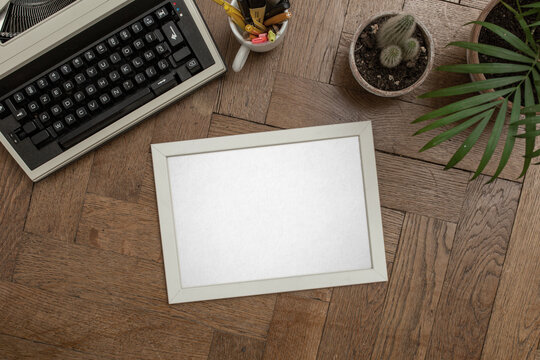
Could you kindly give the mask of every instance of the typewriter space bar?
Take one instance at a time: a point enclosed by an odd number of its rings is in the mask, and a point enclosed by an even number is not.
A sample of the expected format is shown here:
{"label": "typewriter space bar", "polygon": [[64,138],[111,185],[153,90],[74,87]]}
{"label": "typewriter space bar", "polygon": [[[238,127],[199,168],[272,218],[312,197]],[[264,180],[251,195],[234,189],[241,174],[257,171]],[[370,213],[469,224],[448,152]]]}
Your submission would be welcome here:
{"label": "typewriter space bar", "polygon": [[59,138],[58,142],[63,149],[67,149],[77,144],[128,114],[150,101],[155,97],[149,88],[140,90],[136,93],[127,97],[110,108],[85,122],[71,132]]}

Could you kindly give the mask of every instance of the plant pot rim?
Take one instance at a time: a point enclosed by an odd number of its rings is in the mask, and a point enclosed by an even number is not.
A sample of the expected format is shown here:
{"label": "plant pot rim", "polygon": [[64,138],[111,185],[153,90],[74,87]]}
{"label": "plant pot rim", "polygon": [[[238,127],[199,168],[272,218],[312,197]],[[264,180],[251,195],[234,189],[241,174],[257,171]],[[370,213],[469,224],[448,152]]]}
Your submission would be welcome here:
{"label": "plant pot rim", "polygon": [[[485,21],[488,15],[499,2],[500,4],[500,0],[491,0],[482,11],[478,17],[477,21]],[[467,64],[480,64],[478,52],[468,49],[467,48],[466,54]],[[473,24],[473,28],[471,29],[470,42],[477,43],[479,42],[479,38],[482,26],[477,24]],[[470,74],[471,81],[477,81],[486,80],[485,74],[482,73],[478,74]],[[489,89],[482,92],[493,92],[493,89]]]}
{"label": "plant pot rim", "polygon": [[380,89],[368,83],[361,75],[356,65],[355,54],[356,44],[360,35],[365,28],[380,17],[397,15],[407,13],[400,11],[387,11],[371,16],[360,24],[352,39],[349,52],[349,64],[353,75],[357,82],[367,91],[378,96],[385,97],[398,97],[410,93],[420,86],[426,79],[430,73],[433,66],[435,49],[434,39],[426,26],[415,17],[416,23],[423,33],[428,53],[428,61],[423,74],[415,83],[403,89],[395,91],[389,91]]}

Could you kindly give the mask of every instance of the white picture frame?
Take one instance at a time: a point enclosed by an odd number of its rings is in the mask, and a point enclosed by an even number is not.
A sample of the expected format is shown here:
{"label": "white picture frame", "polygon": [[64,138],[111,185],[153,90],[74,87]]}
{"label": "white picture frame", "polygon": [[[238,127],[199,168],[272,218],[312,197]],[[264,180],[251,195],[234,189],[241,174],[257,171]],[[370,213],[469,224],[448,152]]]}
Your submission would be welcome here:
{"label": "white picture frame", "polygon": [[[168,296],[169,304],[293,291],[387,281],[387,270],[385,256],[383,232],[371,121],[351,123],[258,133],[151,145],[157,200]],[[256,280],[224,283],[203,286],[183,287],[181,280],[181,268],[174,210],[169,162],[171,158],[200,154],[208,154],[234,150],[259,148],[293,144],[309,143],[324,140],[351,138],[358,138],[358,148],[362,174],[365,208],[371,267],[366,269]]]}

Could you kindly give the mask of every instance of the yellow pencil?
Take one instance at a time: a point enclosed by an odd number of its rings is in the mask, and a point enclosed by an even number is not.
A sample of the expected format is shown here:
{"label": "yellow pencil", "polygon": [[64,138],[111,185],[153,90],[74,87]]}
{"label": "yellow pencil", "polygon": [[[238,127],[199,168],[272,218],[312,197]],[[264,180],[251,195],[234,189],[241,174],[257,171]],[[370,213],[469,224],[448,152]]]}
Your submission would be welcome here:
{"label": "yellow pencil", "polygon": [[218,4],[218,5],[223,6],[223,4],[226,2],[222,0],[212,0]]}
{"label": "yellow pencil", "polygon": [[232,12],[239,16],[240,18],[244,18],[243,17],[242,13],[238,9],[231,5],[225,2],[224,2],[223,6],[224,10],[228,13],[228,12]]}
{"label": "yellow pencil", "polygon": [[229,10],[225,12],[227,13],[227,14],[231,19],[234,23],[242,29],[244,29],[246,25],[242,16],[238,16],[236,13]]}

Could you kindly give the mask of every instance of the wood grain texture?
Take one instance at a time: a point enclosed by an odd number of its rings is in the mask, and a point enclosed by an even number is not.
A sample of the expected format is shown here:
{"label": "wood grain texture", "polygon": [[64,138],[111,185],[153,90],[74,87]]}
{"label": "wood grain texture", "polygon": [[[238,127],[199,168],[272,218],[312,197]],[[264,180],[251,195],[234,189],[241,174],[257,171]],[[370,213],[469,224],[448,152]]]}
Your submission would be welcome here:
{"label": "wood grain texture", "polygon": [[533,358],[540,338],[540,261],[540,248],[538,242],[540,231],[540,221],[538,221],[538,209],[540,209],[540,167],[536,166],[530,169],[526,177],[504,265],[492,315],[490,321],[481,359],[487,360],[515,358],[520,359]]}
{"label": "wood grain texture", "polygon": [[133,129],[123,134],[106,144],[95,152],[91,174],[88,185],[88,192],[120,200],[132,201],[136,201],[138,197],[144,173],[144,160],[150,148],[150,144],[155,124],[155,118],[153,119],[148,119]]}
{"label": "wood grain texture", "polygon": [[[282,44],[279,47],[268,53],[251,53],[244,67],[241,72],[235,73],[232,69],[225,75],[220,99],[219,112],[221,114],[246,119],[260,123],[265,122],[273,86],[281,55],[282,55]],[[232,39],[229,45],[226,57],[227,63],[232,64],[240,46],[236,39]]]}
{"label": "wood grain texture", "polygon": [[[388,282],[359,285],[335,288],[329,309],[324,331],[319,348],[317,359],[369,359],[377,334],[385,298],[388,287]],[[392,264],[388,264],[388,270],[389,278],[391,278],[392,270]]]}
{"label": "wood grain texture", "polygon": [[390,0],[366,1],[350,0],[348,6],[347,13],[343,29],[344,32],[354,34],[358,28],[361,22],[366,20],[370,17],[382,12],[391,11],[400,11],[403,7],[405,0]]}
{"label": "wood grain texture", "polygon": [[476,9],[462,6],[458,4],[443,1],[423,0],[405,0],[404,11],[413,14],[428,28],[435,40],[435,46],[437,55],[444,55],[461,59],[465,59],[465,50],[460,48],[446,47],[447,44],[453,41],[468,41],[470,36],[471,25],[464,26],[465,24],[478,18],[480,11]]}
{"label": "wood grain texture", "polygon": [[30,181],[4,148],[0,147],[0,251],[0,280],[11,280],[15,264],[16,257],[22,238],[22,234],[30,201],[32,190],[32,183]]}
{"label": "wood grain texture", "polygon": [[162,262],[161,244],[157,208],[152,208],[137,204],[104,197],[92,194],[87,194],[76,239],[77,243],[97,248],[109,250],[126,255]]}
{"label": "wood grain texture", "polygon": [[412,214],[406,214],[400,244],[392,272],[379,329],[371,359],[395,358],[404,359],[424,359],[429,343],[429,339],[434,319],[434,315],[441,292],[449,257],[456,228],[454,224]]}
{"label": "wood grain texture", "polygon": [[311,299],[320,301],[329,302],[331,301],[332,293],[333,289],[331,288],[325,288],[323,289],[317,289],[300,291],[292,292],[287,293],[288,296],[294,296],[298,297]]}
{"label": "wood grain texture", "polygon": [[490,179],[481,177],[469,184],[454,241],[441,297],[437,309],[427,359],[480,359],[482,348],[478,344],[483,344],[488,325],[511,232],[517,209],[521,188],[520,184],[499,180],[489,185],[484,184]]}
{"label": "wood grain texture", "polygon": [[444,171],[443,167],[384,153],[376,152],[377,169],[379,181],[379,192],[382,206],[397,210],[416,213],[452,222],[457,222],[465,195],[469,174],[459,170],[452,170]]}
{"label": "wood grain texture", "polygon": [[464,6],[472,7],[478,9],[482,10],[489,4],[490,0],[460,0],[460,4]]}
{"label": "wood grain texture", "polygon": [[81,298],[93,302],[104,303],[124,309],[132,309],[138,311],[148,311],[168,317],[188,319],[221,330],[262,339],[266,336],[271,319],[276,295],[270,295],[172,305],[168,305],[163,265],[153,261],[125,256],[111,252],[39,237],[30,236],[21,248],[14,277],[16,283],[71,297]]}
{"label": "wood grain texture", "polygon": [[[439,131],[433,131],[416,136],[411,135],[426,124],[411,124],[412,120],[430,111],[427,107],[392,99],[380,98],[361,90],[354,90],[294,77],[278,74],[267,118],[267,124],[281,128],[292,128],[358,121],[372,121],[376,149],[443,165],[447,163],[469,134],[468,130],[449,140],[425,152],[418,152],[427,142],[446,128]],[[470,171],[475,171],[481,159],[488,141],[492,124],[490,124],[466,157],[456,167]],[[518,140],[508,164],[501,177],[514,181],[520,174],[523,164],[524,142]],[[504,144],[501,140],[492,159],[484,171],[488,175],[493,174],[497,167]],[[506,131],[501,135],[505,137]]]}
{"label": "wood grain texture", "polygon": [[[441,107],[459,99],[461,97],[443,98],[431,98],[423,99],[417,97],[430,90],[453,86],[465,83],[470,81],[468,75],[444,72],[434,70],[428,76],[425,82],[412,92],[402,96],[398,99],[435,108]],[[348,33],[343,33],[340,42],[332,75],[331,84],[347,88],[352,90],[363,91],[361,87],[352,75],[349,62],[349,50],[353,35]],[[439,66],[465,62],[465,59],[458,59],[442,54],[436,56],[434,60],[434,68]]]}
{"label": "wood grain texture", "polygon": [[28,360],[43,359],[66,359],[89,360],[100,360],[99,356],[74,350],[70,350],[56,346],[6,335],[0,335],[0,356],[6,360],[17,360],[24,359]]}
{"label": "wood grain texture", "polygon": [[259,340],[221,332],[215,332],[209,353],[208,360],[258,360],[262,359],[265,346],[265,342]]}
{"label": "wood grain texture", "polygon": [[212,115],[212,120],[208,135],[208,137],[214,137],[234,135],[241,134],[262,132],[269,131],[278,130],[280,129],[265,125],[256,123],[222,115],[216,114]]}
{"label": "wood grain texture", "polygon": [[395,258],[399,241],[401,235],[402,227],[405,215],[404,213],[399,211],[393,210],[386,208],[382,208],[381,211],[383,223],[384,241],[385,247],[386,263],[393,263]]}
{"label": "wood grain texture", "polygon": [[67,241],[73,241],[78,227],[82,206],[88,183],[94,154],[89,154],[63,169],[51,175],[40,182],[34,185],[29,212],[26,220],[25,231],[42,236],[51,237]]}
{"label": "wood grain texture", "polygon": [[57,295],[16,284],[0,281],[0,302],[2,306],[0,317],[0,333],[21,338],[29,338],[39,342],[69,349],[98,355],[104,357],[151,359],[177,359],[181,353],[184,358],[206,359],[212,338],[212,332],[210,328],[178,318],[164,317],[152,312],[141,310],[135,311],[76,298]]}
{"label": "wood grain texture", "polygon": [[284,42],[279,67],[280,72],[291,75],[299,76],[323,82],[329,82],[336,53],[347,9],[348,0],[318,0],[316,6],[310,1],[294,1],[291,5],[294,12],[294,21],[290,22]]}
{"label": "wood grain texture", "polygon": [[279,294],[275,305],[274,314],[270,327],[264,355],[265,360],[282,360],[295,359],[299,360],[308,359],[315,359],[317,354],[318,345],[320,341],[325,321],[328,308],[328,303],[320,301],[290,296],[283,294]]}

